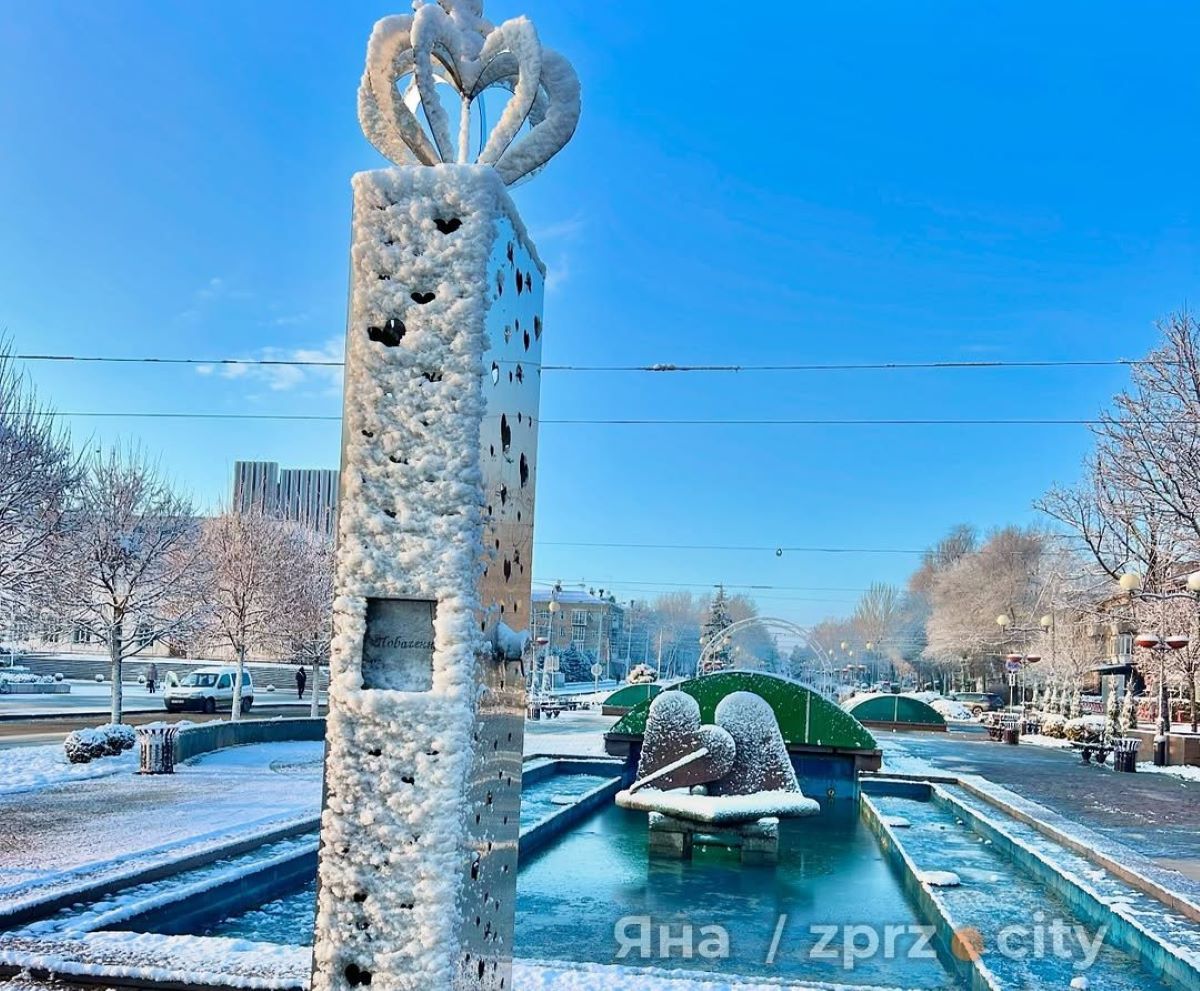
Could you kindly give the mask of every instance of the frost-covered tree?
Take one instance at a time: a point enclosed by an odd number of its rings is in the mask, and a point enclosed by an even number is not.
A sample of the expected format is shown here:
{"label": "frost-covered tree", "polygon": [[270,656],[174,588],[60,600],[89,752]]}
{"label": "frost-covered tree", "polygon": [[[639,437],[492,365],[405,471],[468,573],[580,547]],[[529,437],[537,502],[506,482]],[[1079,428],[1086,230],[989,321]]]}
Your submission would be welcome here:
{"label": "frost-covered tree", "polygon": [[1080,719],[1083,715],[1081,691],[1077,683],[1071,689],[1069,699],[1069,705],[1067,713],[1069,719]]}
{"label": "frost-covered tree", "polygon": [[[978,550],[964,554],[933,577],[929,590],[930,612],[926,627],[928,645],[925,652],[935,658],[947,659],[968,658],[988,664],[988,669],[979,669],[979,673],[994,672],[997,658],[1005,652],[1032,646],[1035,627],[1046,603],[1050,575],[1045,535],[1036,530],[1010,527],[994,533]],[[1014,621],[1007,632],[998,626],[996,620],[1002,614]]]}
{"label": "frost-covered tree", "polygon": [[293,536],[294,526],[271,516],[253,512],[226,512],[204,524],[202,542],[207,588],[206,635],[231,649],[236,657],[238,673],[234,691],[231,719],[237,721],[242,715],[242,686],[247,652],[254,648],[278,650],[284,642],[298,591],[293,571],[298,545]]}
{"label": "frost-covered tree", "polygon": [[712,599],[707,617],[704,623],[699,640],[704,661],[702,673],[706,674],[729,669],[732,665],[732,649],[727,639],[721,636],[732,624],[724,587],[720,586]]}
{"label": "frost-covered tree", "polygon": [[1114,398],[1113,407],[1096,429],[1098,448],[1106,460],[1105,468],[1113,484],[1125,492],[1136,495],[1185,531],[1193,548],[1200,543],[1200,448],[1196,440],[1196,424],[1200,419],[1200,325],[1188,311],[1173,314],[1159,325],[1161,341],[1141,362],[1131,367],[1131,386]]}
{"label": "frost-covered tree", "polygon": [[1120,693],[1117,689],[1115,677],[1110,684],[1106,707],[1106,714],[1105,733],[1106,739],[1110,742],[1124,735],[1121,718]]}
{"label": "frost-covered tree", "polygon": [[1127,680],[1121,708],[1121,723],[1124,736],[1139,728],[1136,700],[1131,681]]}
{"label": "frost-covered tree", "polygon": [[332,634],[332,609],[335,576],[333,544],[326,536],[298,528],[292,535],[293,553],[289,577],[292,588],[284,634],[286,647],[299,663],[311,665],[311,689],[310,713],[315,718],[319,713],[320,665],[328,663]]}
{"label": "frost-covered tree", "polygon": [[122,662],[194,627],[205,605],[198,584],[198,527],[190,501],[175,491],[156,465],[139,450],[115,448],[89,456],[68,509],[66,533],[58,543],[59,563],[55,593],[66,617],[107,648],[111,663],[111,723],[120,723],[123,713]]}
{"label": "frost-covered tree", "polygon": [[49,580],[56,567],[55,543],[62,531],[69,499],[80,474],[80,458],[72,452],[67,432],[59,428],[51,410],[41,403],[28,380],[15,365],[8,343],[0,340],[0,606],[6,614],[27,611],[47,598]]}

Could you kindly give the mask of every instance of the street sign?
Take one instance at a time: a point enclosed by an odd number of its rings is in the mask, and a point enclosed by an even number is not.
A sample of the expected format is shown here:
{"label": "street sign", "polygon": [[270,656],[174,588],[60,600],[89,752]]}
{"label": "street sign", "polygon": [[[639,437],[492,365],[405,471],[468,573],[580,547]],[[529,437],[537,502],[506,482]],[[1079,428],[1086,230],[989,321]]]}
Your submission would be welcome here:
{"label": "street sign", "polygon": [[604,670],[603,666],[598,663],[594,663],[589,670],[595,679],[600,677]]}
{"label": "street sign", "polygon": [[1008,676],[1009,682],[1009,687],[1015,687],[1017,682],[1017,678],[1016,673],[1010,672]]}
{"label": "street sign", "polygon": [[556,655],[550,655],[545,658],[544,665],[544,671],[551,673],[558,672],[560,669],[560,658]]}
{"label": "street sign", "polygon": [[1022,662],[1018,659],[1008,659],[1006,662],[1006,670],[1010,675],[1018,673],[1022,670]]}

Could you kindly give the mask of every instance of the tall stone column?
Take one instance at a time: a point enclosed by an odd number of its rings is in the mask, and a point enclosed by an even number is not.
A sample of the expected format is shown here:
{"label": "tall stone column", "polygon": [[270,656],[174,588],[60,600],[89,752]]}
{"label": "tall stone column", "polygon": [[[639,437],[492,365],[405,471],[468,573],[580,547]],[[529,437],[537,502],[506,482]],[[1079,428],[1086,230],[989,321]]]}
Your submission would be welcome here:
{"label": "tall stone column", "polygon": [[[543,296],[545,269],[504,187],[542,166],[569,139],[579,115],[579,87],[565,59],[542,50],[527,20],[490,26],[473,0],[445,0],[375,25],[359,102],[364,131],[377,147],[401,166],[355,176],[351,290],[348,324],[337,575],[313,991],[364,987],[401,991],[511,988],[524,711],[523,655],[528,642]],[[414,105],[450,79],[469,109],[487,86],[501,86],[504,107],[475,164],[457,149],[475,140],[468,132],[453,143],[441,104],[417,116]]]}

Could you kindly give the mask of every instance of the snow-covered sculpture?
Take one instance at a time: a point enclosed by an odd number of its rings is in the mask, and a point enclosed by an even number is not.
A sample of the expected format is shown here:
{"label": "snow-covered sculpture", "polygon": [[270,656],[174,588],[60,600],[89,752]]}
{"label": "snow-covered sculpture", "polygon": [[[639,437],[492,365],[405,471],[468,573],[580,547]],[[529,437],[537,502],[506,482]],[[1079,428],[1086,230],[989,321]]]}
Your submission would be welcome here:
{"label": "snow-covered sculpture", "polygon": [[[528,643],[545,270],[505,187],[545,163],[569,138],[578,116],[578,83],[563,59],[542,51],[532,26],[522,19],[494,28],[483,19],[479,0],[416,3],[413,15],[381,20],[371,38],[359,114],[369,140],[400,166],[355,175],[336,591],[312,991],[347,991],[368,986],[385,991],[498,991],[511,988],[525,698],[522,658]],[[490,86],[508,87],[513,96],[476,161],[468,164],[466,127],[454,152],[436,88],[448,81],[468,105]],[[413,81],[403,95],[394,84],[406,73]]]}
{"label": "snow-covered sculpture", "polygon": [[734,827],[752,824],[764,819],[802,817],[819,813],[819,804],[802,794],[774,713],[768,702],[751,692],[732,692],[717,705],[714,725],[701,725],[701,711],[695,699],[680,690],[661,693],[650,706],[638,770],[638,780],[615,799],[620,807],[665,816],[675,821]]}
{"label": "snow-covered sculpture", "polygon": [[[359,116],[365,134],[381,153],[397,164],[477,163],[493,166],[509,186],[543,167],[572,137],[581,113],[580,86],[571,64],[558,53],[542,47],[533,23],[522,17],[495,26],[483,18],[482,0],[415,0],[414,14],[390,16],[379,21],[370,39],[367,64],[359,94]],[[471,155],[472,108],[488,88],[508,91],[506,106],[489,133],[479,136],[481,147],[476,158]],[[436,87],[441,83],[454,89],[462,103],[458,134],[452,136],[449,118]],[[529,133],[519,134],[528,123]]]}

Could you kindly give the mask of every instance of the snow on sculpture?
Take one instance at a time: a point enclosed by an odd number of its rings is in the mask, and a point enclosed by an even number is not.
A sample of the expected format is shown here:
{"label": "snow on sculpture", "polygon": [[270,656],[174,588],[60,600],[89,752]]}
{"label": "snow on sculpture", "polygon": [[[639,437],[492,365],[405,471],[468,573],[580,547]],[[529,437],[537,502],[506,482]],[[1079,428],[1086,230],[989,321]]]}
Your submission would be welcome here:
{"label": "snow on sculpture", "polygon": [[[414,15],[384,18],[372,34],[359,104],[364,133],[397,166],[355,175],[336,588],[312,991],[511,990],[525,698],[522,655],[528,646],[545,269],[505,187],[545,164],[570,138],[579,114],[578,82],[564,59],[542,50],[531,24],[521,18],[495,28],[483,19],[479,0],[443,0],[439,4],[416,2]],[[437,90],[449,82],[467,109],[487,87],[506,87],[513,95],[475,162],[468,162],[469,113],[455,145]]]}
{"label": "snow on sculpture", "polygon": [[701,714],[698,702],[685,692],[663,692],[650,708],[638,772],[638,779],[662,791],[703,785],[720,780],[728,774],[734,766],[736,745],[728,732],[717,726],[701,726]]}
{"label": "snow on sculpture", "polygon": [[731,795],[748,795],[766,792],[801,792],[778,724],[771,706],[759,696],[749,692],[734,692],[722,699],[715,711],[716,724],[729,734],[735,744],[736,752],[733,765],[728,775],[721,779],[714,790],[714,794]]}
{"label": "snow on sculpture", "polygon": [[[522,17],[495,26],[482,17],[482,0],[416,0],[413,15],[396,15],[379,20],[371,37],[359,99],[359,116],[365,134],[381,153],[397,164],[470,163],[472,107],[488,89],[505,89],[511,95],[474,162],[493,166],[508,186],[541,169],[572,138],[581,113],[580,84],[571,64],[560,54],[542,47],[533,23]],[[462,104],[457,138],[451,134],[450,121],[437,90],[438,83],[453,87]],[[418,104],[429,127],[422,126]],[[518,136],[528,122],[529,133]]]}
{"label": "snow on sculpture", "polygon": [[718,704],[714,717],[717,725],[702,726],[698,702],[682,691],[667,691],[659,695],[650,706],[636,782],[615,799],[622,808],[651,813],[651,834],[667,832],[680,839],[678,853],[690,847],[693,823],[732,827],[752,827],[755,839],[777,842],[776,819],[816,815],[820,805],[802,794],[772,707],[759,696],[749,692],[732,692]]}

